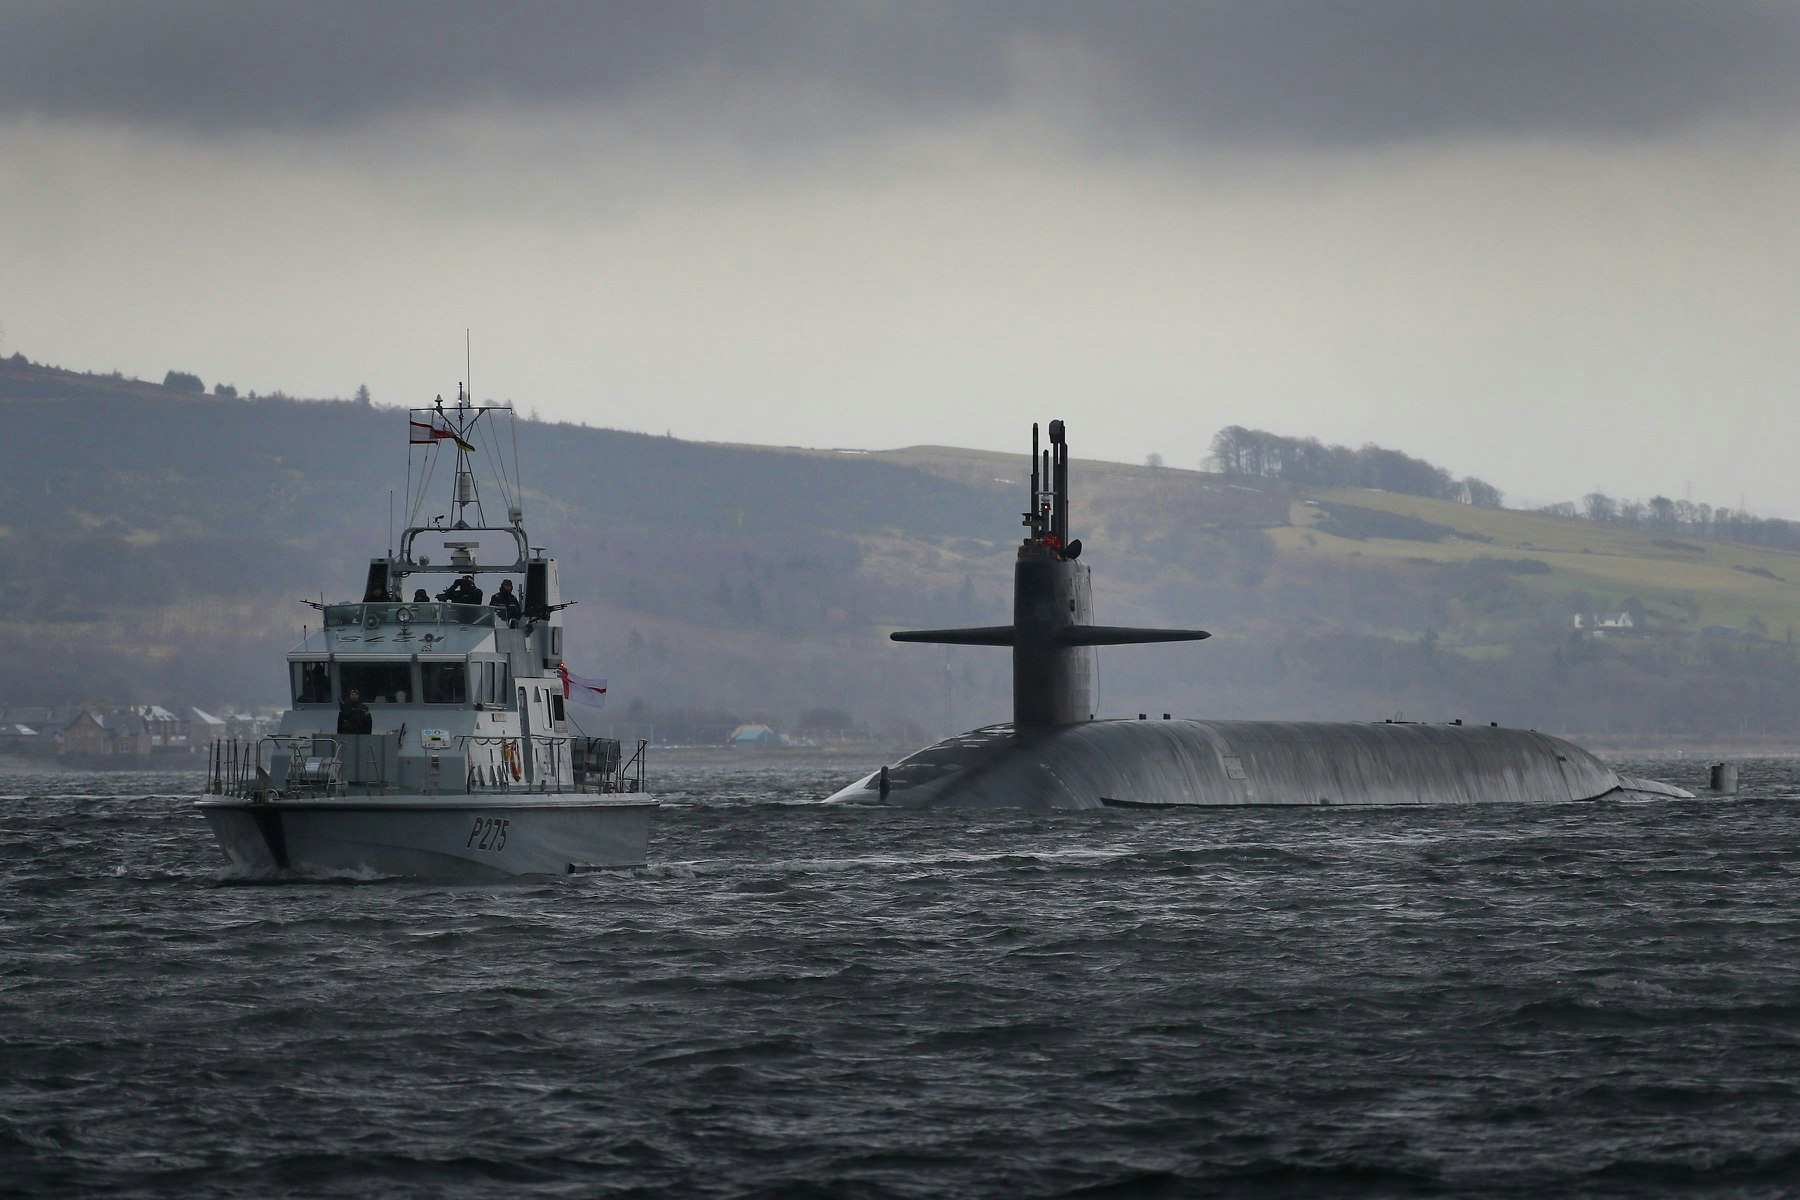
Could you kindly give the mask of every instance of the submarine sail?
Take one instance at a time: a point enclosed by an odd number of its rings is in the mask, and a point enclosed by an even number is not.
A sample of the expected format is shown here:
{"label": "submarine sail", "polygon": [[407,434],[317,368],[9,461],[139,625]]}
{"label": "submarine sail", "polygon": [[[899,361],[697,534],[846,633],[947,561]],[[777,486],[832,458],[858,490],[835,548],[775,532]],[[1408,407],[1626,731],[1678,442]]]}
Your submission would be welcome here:
{"label": "submarine sail", "polygon": [[1048,428],[1050,448],[1040,454],[1038,425],[1033,423],[1030,503],[1022,518],[1028,533],[1018,551],[1014,574],[1014,614],[1010,626],[895,632],[889,636],[895,641],[971,645],[996,645],[1012,647],[1014,726],[1021,728],[1067,725],[1090,720],[1094,673],[1093,646],[1197,640],[1211,636],[1203,630],[1163,630],[1093,625],[1090,567],[1078,562],[1082,543],[1068,540],[1068,461],[1064,422],[1053,419]]}
{"label": "submarine sail", "polygon": [[1095,646],[1205,640],[1207,631],[1094,625],[1090,567],[1079,561],[1083,543],[1069,538],[1068,452],[1063,421],[1049,422],[1049,449],[1040,451],[1038,426],[1033,424],[1030,499],[1014,570],[1013,620],[1011,625],[894,632],[893,641],[1011,647],[1013,671],[1013,720],[948,738],[873,772],[829,797],[828,802],[929,806],[1067,808],[1198,806],[1422,805],[1577,801],[1617,794],[1686,797],[1691,794],[1666,784],[1618,775],[1581,747],[1537,731],[1460,724],[1095,719],[1092,709]]}

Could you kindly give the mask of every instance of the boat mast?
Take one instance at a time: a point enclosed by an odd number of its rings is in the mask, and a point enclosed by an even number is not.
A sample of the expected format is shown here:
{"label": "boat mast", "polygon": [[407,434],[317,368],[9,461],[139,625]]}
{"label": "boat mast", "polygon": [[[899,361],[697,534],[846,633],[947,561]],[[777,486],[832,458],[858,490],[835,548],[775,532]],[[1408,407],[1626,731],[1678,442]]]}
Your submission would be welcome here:
{"label": "boat mast", "polygon": [[486,524],[470,460],[473,445],[468,436],[479,417],[479,412],[471,409],[466,385],[460,384],[454,420],[443,412],[440,400],[439,408],[454,436],[453,440],[456,447],[456,458],[453,501],[456,511],[452,529],[471,529],[467,519],[467,507],[473,503],[476,507],[476,528]]}

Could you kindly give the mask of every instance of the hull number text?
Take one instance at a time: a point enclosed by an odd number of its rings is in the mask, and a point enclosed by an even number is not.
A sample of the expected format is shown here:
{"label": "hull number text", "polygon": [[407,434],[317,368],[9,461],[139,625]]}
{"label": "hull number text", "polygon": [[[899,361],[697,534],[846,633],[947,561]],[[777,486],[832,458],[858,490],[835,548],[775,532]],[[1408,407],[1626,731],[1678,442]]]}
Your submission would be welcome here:
{"label": "hull number text", "polygon": [[501,818],[478,818],[474,819],[474,825],[465,847],[479,850],[496,852],[504,850],[510,820]]}

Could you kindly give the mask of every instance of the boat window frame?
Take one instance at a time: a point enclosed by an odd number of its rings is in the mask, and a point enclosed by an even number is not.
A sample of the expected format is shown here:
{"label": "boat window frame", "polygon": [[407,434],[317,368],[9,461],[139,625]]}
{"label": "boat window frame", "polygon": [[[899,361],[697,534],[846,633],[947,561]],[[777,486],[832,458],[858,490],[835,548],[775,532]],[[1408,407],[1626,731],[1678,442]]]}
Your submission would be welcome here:
{"label": "boat window frame", "polygon": [[[467,707],[471,702],[469,679],[469,660],[463,657],[433,657],[420,656],[417,660],[419,669],[417,693],[421,704],[436,707]],[[435,677],[455,678],[461,684],[455,699],[434,699],[432,685],[426,681]],[[442,668],[452,668],[448,672]]]}
{"label": "boat window frame", "polygon": [[[329,706],[334,704],[335,685],[329,657],[323,655],[289,659],[289,694],[293,707],[312,706]],[[304,693],[304,683],[303,672],[310,667],[319,667],[323,677],[323,696],[308,698]]]}
{"label": "boat window frame", "polygon": [[[352,687],[357,689],[364,704],[396,707],[414,704],[419,693],[418,676],[414,669],[415,661],[410,657],[372,656],[352,658],[338,658],[336,685],[339,699],[346,699]],[[386,697],[402,689],[376,689],[360,678],[375,669],[383,667],[389,668],[398,667],[404,669],[406,681],[404,698],[390,700]],[[353,682],[346,678],[346,674],[359,677]]]}

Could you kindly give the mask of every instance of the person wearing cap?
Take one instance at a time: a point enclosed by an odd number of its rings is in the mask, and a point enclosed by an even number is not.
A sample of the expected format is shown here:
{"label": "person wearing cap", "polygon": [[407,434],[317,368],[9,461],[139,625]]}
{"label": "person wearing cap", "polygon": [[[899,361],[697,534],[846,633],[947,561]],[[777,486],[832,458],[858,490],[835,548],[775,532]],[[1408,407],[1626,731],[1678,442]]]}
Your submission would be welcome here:
{"label": "person wearing cap", "polygon": [[483,602],[483,594],[476,585],[472,575],[465,574],[461,576],[444,591],[438,594],[438,599],[455,602],[479,605]]}
{"label": "person wearing cap", "polygon": [[519,618],[522,612],[522,607],[513,589],[513,580],[505,579],[501,583],[499,588],[494,594],[490,602],[502,618],[510,622]]}

